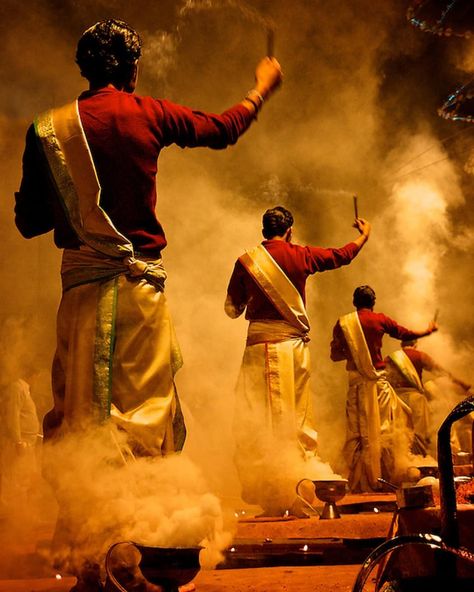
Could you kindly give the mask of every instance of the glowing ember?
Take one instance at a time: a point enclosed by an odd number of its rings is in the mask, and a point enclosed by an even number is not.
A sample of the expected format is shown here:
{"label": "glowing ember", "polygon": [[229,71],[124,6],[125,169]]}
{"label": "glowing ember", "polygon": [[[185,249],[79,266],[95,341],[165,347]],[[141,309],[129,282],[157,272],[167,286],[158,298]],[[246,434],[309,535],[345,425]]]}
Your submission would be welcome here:
{"label": "glowing ember", "polygon": [[62,578],[61,574],[57,573],[55,576],[56,580],[61,580]]}
{"label": "glowing ember", "polygon": [[376,507],[373,508],[374,513],[379,513],[379,509]]}
{"label": "glowing ember", "polygon": [[235,552],[236,551],[235,547],[231,547],[233,548],[230,548],[230,552]]}
{"label": "glowing ember", "polygon": [[308,551],[308,546],[306,543],[302,548],[302,549],[304,552]]}

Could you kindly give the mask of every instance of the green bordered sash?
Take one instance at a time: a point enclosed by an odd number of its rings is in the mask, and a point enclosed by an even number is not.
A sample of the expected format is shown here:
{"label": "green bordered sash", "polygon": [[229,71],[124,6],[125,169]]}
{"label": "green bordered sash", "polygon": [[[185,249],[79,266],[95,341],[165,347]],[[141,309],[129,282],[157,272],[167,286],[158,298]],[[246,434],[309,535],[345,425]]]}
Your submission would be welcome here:
{"label": "green bordered sash", "polygon": [[117,289],[118,277],[100,284],[100,291],[96,317],[96,333],[94,355],[93,374],[94,406],[96,409],[99,421],[105,421],[110,415],[111,403],[112,370],[114,342],[115,336],[115,323],[117,303]]}
{"label": "green bordered sash", "polygon": [[[133,257],[134,253],[132,243],[116,229],[108,216],[99,204],[100,194],[100,186],[90,151],[80,118],[77,101],[63,107],[45,112],[35,119],[35,129],[47,161],[57,192],[58,197],[69,222],[79,238],[87,248],[105,258],[124,260],[126,256]],[[93,401],[99,417],[102,421],[110,415],[113,349],[117,295],[117,278],[103,282],[100,286],[97,306],[93,380]]]}
{"label": "green bordered sash", "polygon": [[116,229],[108,216],[99,204],[100,194],[100,187],[92,157],[82,125],[79,114],[77,101],[63,107],[45,112],[37,117],[34,125],[44,153],[64,211],[70,224],[82,242],[97,251],[109,257],[118,257],[133,256],[133,248],[129,240]]}
{"label": "green bordered sash", "polygon": [[388,356],[393,363],[410,385],[417,389],[420,393],[424,393],[424,389],[417,371],[411,360],[403,350],[397,350]]}
{"label": "green bordered sash", "polygon": [[298,291],[277,263],[268,252],[262,244],[240,256],[239,260],[245,268],[250,274],[286,321],[303,333],[305,334],[309,332],[310,327],[304,303],[302,298]]}

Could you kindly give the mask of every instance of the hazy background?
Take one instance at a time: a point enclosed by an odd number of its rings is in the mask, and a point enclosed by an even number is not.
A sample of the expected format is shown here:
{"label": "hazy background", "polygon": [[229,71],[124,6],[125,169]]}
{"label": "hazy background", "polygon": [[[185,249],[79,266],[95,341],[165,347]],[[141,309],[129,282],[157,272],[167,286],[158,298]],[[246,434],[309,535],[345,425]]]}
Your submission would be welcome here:
{"label": "hazy background", "polygon": [[[313,389],[322,458],[335,462],[343,440],[346,383],[343,364],[332,364],[328,355],[332,329],[338,317],[352,309],[351,298],[354,287],[368,282],[377,292],[377,308],[407,326],[423,329],[439,307],[440,333],[423,341],[423,348],[464,379],[473,381],[472,252],[474,238],[473,177],[468,173],[474,126],[441,120],[435,111],[452,90],[473,76],[474,42],[430,36],[411,27],[405,17],[407,2],[399,0],[340,0],[255,0],[249,4],[276,22],[276,55],[284,68],[284,86],[265,106],[258,120],[235,147],[224,151],[167,149],[160,158],[157,212],[170,242],[163,255],[169,274],[167,292],[186,363],[176,382],[188,414],[188,453],[204,470],[214,489],[229,496],[238,494],[232,460],[231,424],[234,386],[245,341],[246,323],[225,318],[223,307],[227,283],[236,257],[260,241],[261,215],[266,208],[282,203],[295,215],[295,239],[302,244],[341,246],[354,238],[352,193],[359,194],[359,214],[373,222],[373,233],[367,246],[352,265],[308,280],[308,308],[312,323]],[[69,0],[4,0],[0,8],[1,51],[0,132],[2,271],[2,325],[12,326],[12,315],[20,318],[12,338],[3,330],[4,347],[17,357],[37,359],[44,371],[32,388],[42,410],[50,404],[49,368],[54,350],[55,314],[60,297],[59,272],[60,256],[49,235],[26,241],[18,234],[13,221],[13,195],[21,179],[21,157],[26,129],[36,113],[75,98],[86,86],[74,62],[75,45],[82,31],[97,20],[110,17],[125,19],[141,33],[145,44],[137,93],[167,98],[203,110],[219,112],[239,101],[252,86],[254,66],[265,53],[265,34],[260,24],[249,21],[232,2]],[[399,345],[386,337],[386,354]],[[180,18],[177,11],[186,4],[186,15]]]}

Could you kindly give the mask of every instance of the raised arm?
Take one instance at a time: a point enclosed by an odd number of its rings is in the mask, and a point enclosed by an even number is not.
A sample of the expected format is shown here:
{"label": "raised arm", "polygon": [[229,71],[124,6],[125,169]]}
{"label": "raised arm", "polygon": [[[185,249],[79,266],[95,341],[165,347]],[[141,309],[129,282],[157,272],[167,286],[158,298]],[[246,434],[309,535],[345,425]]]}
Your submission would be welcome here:
{"label": "raised arm", "polygon": [[242,103],[254,116],[260,110],[264,103],[279,86],[282,81],[282,73],[281,66],[275,58],[271,57],[264,57],[259,63],[256,68],[255,75],[255,87],[248,92]]}
{"label": "raised arm", "polygon": [[313,273],[336,269],[342,266],[350,264],[353,259],[358,255],[363,245],[367,242],[371,229],[371,224],[364,219],[358,218],[353,225],[359,231],[360,236],[354,240],[340,248],[305,247],[308,257],[307,256],[308,273]]}
{"label": "raised arm", "polygon": [[371,229],[371,224],[364,219],[360,218],[356,218],[354,222],[353,227],[359,230],[360,236],[353,242],[358,245],[359,249],[366,243],[370,235]]}
{"label": "raised arm", "polygon": [[430,356],[424,352],[420,351],[418,354],[420,357],[423,369],[428,371],[432,373],[436,376],[444,376],[448,377],[451,381],[459,386],[466,391],[470,389],[471,385],[462,380],[456,377],[449,371],[440,365]]}
{"label": "raised arm", "polygon": [[384,317],[384,329],[387,334],[396,339],[403,340],[409,340],[427,336],[438,330],[438,324],[434,321],[430,321],[426,329],[419,331],[412,330],[405,328],[389,317]]}
{"label": "raised arm", "polygon": [[256,68],[256,83],[254,88],[250,90],[242,101],[220,114],[207,113],[179,105],[166,100],[157,101],[162,110],[164,139],[164,145],[175,143],[181,147],[209,147],[215,149],[222,149],[237,142],[238,138],[248,129],[266,99],[274,92],[281,82],[282,76],[280,66],[274,58],[264,58]]}

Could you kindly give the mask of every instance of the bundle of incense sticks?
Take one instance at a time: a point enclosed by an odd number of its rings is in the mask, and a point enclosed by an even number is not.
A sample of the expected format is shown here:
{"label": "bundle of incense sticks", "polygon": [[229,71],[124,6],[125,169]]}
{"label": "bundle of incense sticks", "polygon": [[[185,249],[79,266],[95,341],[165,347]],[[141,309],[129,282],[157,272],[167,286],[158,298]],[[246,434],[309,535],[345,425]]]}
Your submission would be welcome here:
{"label": "bundle of incense sticks", "polygon": [[358,219],[358,199],[357,195],[354,195],[353,197],[354,209],[355,219]]}

